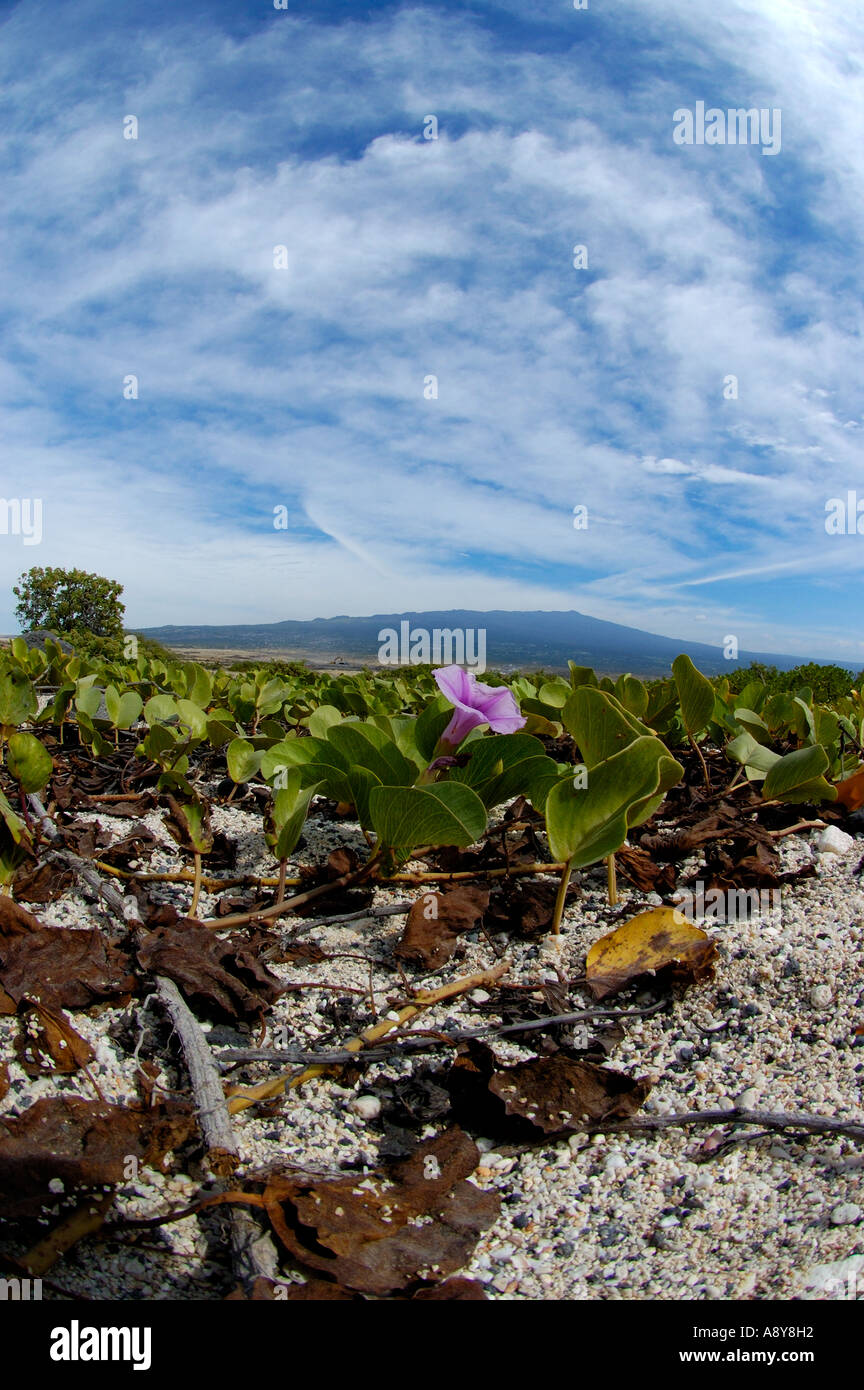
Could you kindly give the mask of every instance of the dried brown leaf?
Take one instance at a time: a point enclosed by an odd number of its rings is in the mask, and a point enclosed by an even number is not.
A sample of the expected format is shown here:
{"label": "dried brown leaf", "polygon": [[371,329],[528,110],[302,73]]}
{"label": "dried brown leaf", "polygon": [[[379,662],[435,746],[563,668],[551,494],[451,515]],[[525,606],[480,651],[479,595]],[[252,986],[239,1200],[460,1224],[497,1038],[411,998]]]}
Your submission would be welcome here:
{"label": "dried brown leaf", "polygon": [[89,1043],[78,1034],[61,1010],[52,1011],[36,1001],[32,1012],[23,1013],[20,1019],[19,1032],[14,1045],[18,1061],[29,1076],[33,1077],[52,1072],[71,1074],[90,1063],[95,1055]]}
{"label": "dried brown leaf", "polygon": [[13,884],[15,892],[18,898],[29,903],[45,904],[54,901],[75,883],[75,875],[72,870],[53,863],[46,862],[33,868],[24,866],[16,873]]}
{"label": "dried brown leaf", "polygon": [[20,1218],[38,1215],[43,1205],[57,1203],[48,1185],[58,1178],[67,1189],[121,1183],[128,1175],[129,1158],[157,1167],[166,1153],[182,1144],[194,1131],[195,1122],[191,1106],[139,1110],[71,1096],[41,1098],[16,1118],[0,1118],[0,1189],[4,1194],[4,1212],[8,1217]]}
{"label": "dried brown leaf", "polygon": [[476,1144],[455,1127],[421,1145],[413,1155],[366,1176],[319,1180],[305,1175],[272,1177],[265,1192],[265,1205],[275,1230],[286,1247],[304,1266],[329,1274],[351,1289],[381,1295],[404,1289],[420,1278],[436,1279],[454,1272],[466,1262],[480,1234],[494,1222],[499,1208],[497,1194],[487,1193],[465,1180],[476,1166],[479,1155]]}
{"label": "dried brown leaf", "polygon": [[282,993],[281,983],[261,961],[255,945],[237,936],[220,940],[209,929],[181,922],[176,926],[161,927],[149,934],[138,948],[138,961],[145,970],[164,975],[175,981],[189,1000],[194,999],[198,1008],[224,1018],[259,1017]]}
{"label": "dried brown leaf", "polygon": [[508,1114],[517,1115],[528,1120],[544,1133],[560,1133],[580,1129],[585,1123],[627,1118],[641,1106],[650,1091],[649,1083],[588,1061],[574,1059],[560,1051],[552,1056],[541,1057],[496,1071],[489,1080],[489,1090],[502,1101]]}
{"label": "dried brown leaf", "polygon": [[49,1008],[87,1008],[101,1000],[130,994],[137,989],[137,981],[131,973],[129,956],[107,943],[99,930],[41,927],[37,922],[37,928],[7,940],[0,939],[0,984],[17,1005],[24,997],[37,998]]}
{"label": "dried brown leaf", "polygon": [[454,953],[459,934],[475,929],[489,905],[489,890],[477,887],[459,885],[442,891],[425,893],[412,904],[402,938],[393,953],[401,958],[414,961],[433,970],[445,963]]}
{"label": "dried brown leaf", "polygon": [[31,932],[42,929],[42,924],[35,916],[22,907],[10,897],[3,895],[0,899],[0,943],[5,939],[26,935]]}

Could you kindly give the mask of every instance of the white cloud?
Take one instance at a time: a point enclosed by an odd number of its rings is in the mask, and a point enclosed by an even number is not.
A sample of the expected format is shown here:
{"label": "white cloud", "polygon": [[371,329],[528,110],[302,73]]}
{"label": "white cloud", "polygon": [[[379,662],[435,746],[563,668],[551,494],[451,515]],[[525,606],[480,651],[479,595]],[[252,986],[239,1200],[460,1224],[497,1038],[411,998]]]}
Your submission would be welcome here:
{"label": "white cloud", "polygon": [[[77,18],[88,45],[41,26],[36,4],[22,3],[5,25],[5,96],[17,135],[6,187],[0,282],[6,313],[0,400],[7,489],[45,498],[44,546],[0,537],[0,587],[31,563],[76,564],[122,578],[132,622],[257,620],[429,607],[583,608],[597,616],[704,640],[736,620],[745,646],[766,630],[756,591],[737,617],[703,595],[714,583],[814,569],[860,576],[863,556],[823,535],[824,500],[855,481],[863,360],[850,287],[861,280],[851,247],[862,232],[861,86],[842,33],[862,27],[850,5],[730,4],[721,14],[709,0],[639,2],[604,18],[620,41],[651,33],[689,62],[699,44],[704,82],[725,102],[783,105],[784,152],[772,161],[740,149],[673,150],[670,134],[674,106],[707,95],[665,68],[624,93],[580,47],[510,51],[467,15],[410,11],[329,27],[280,15],[278,23],[233,40],[179,18],[154,26],[132,54],[101,4],[83,4]],[[797,241],[773,179],[782,159],[790,180],[821,191],[800,208],[826,235]],[[768,627],[774,650],[826,642],[822,625],[797,631],[793,614]],[[128,110],[140,115],[140,140],[123,142],[120,120]],[[273,535],[275,504],[290,505],[293,532]],[[140,399],[123,401],[120,383],[130,371],[140,378]],[[442,123],[438,142],[420,138],[428,112]],[[589,507],[589,530],[573,531],[573,505]],[[588,246],[589,271],[572,268],[573,245]],[[273,269],[273,246],[288,247],[288,270]],[[739,400],[723,399],[728,373],[739,378]],[[438,400],[422,396],[428,375],[438,376]]]}

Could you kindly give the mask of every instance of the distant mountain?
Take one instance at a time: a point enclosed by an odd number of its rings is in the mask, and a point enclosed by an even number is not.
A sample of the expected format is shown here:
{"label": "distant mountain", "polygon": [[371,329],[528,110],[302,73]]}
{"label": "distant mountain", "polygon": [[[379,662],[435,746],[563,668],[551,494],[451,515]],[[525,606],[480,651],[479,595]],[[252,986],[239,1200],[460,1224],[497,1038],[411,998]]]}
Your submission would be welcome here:
{"label": "distant mountain", "polygon": [[380,643],[379,632],[387,628],[399,632],[404,621],[413,629],[486,629],[486,668],[504,670],[542,668],[565,669],[569,659],[605,674],[630,673],[647,676],[668,675],[671,661],[684,651],[705,674],[719,674],[757,660],[785,670],[815,657],[741,651],[737,662],[725,660],[721,647],[666,637],[590,617],[575,611],[531,612],[452,610],[306,620],[285,620],[277,623],[200,626],[166,626],[138,630],[170,647],[193,647],[303,656],[319,661],[346,660],[375,664]]}

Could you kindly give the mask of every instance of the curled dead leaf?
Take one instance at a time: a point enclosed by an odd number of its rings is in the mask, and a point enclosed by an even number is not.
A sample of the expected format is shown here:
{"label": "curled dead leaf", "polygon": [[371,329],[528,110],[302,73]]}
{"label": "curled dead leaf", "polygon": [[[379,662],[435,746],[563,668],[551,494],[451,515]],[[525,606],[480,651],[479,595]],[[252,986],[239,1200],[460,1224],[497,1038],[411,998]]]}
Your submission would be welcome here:
{"label": "curled dead leaf", "polygon": [[[494,1223],[500,1209],[497,1194],[487,1192],[467,1181],[480,1158],[475,1143],[456,1126],[420,1145],[413,1154],[369,1174],[330,1178],[290,1172],[270,1175],[259,1203],[263,1205],[280,1240],[302,1268],[326,1275],[349,1290],[382,1296],[408,1289],[420,1280],[437,1283],[466,1264],[481,1233]],[[250,1200],[246,1194],[236,1193],[233,1200]]]}
{"label": "curled dead leaf", "polygon": [[503,1101],[507,1113],[523,1117],[545,1133],[569,1132],[588,1123],[627,1118],[640,1108],[650,1090],[650,1084],[609,1068],[569,1057],[562,1052],[495,1071],[489,1082],[489,1090]]}
{"label": "curled dead leaf", "polygon": [[629,1117],[638,1110],[651,1090],[648,1082],[573,1056],[566,1049],[510,1066],[500,1066],[491,1047],[475,1039],[462,1046],[446,1077],[456,1115],[491,1136],[515,1142],[536,1139],[545,1134],[578,1132],[591,1123]]}
{"label": "curled dead leaf", "polygon": [[138,960],[143,968],[174,980],[188,999],[196,1001],[196,1006],[211,1016],[233,1019],[240,1017],[259,1017],[283,991],[280,981],[260,960],[261,943],[245,941],[238,936],[220,940],[206,928],[183,923],[176,926],[159,927],[145,938],[138,950]]}
{"label": "curled dead leaf", "polygon": [[0,899],[0,939],[17,937],[42,929],[42,923],[32,914],[22,907],[10,897],[3,895]]}
{"label": "curled dead leaf", "polygon": [[21,1065],[29,1076],[34,1077],[50,1072],[70,1074],[88,1065],[95,1055],[91,1046],[74,1028],[62,1011],[49,1009],[36,1000],[32,1011],[21,1015],[19,1033],[15,1041],[15,1051]]}

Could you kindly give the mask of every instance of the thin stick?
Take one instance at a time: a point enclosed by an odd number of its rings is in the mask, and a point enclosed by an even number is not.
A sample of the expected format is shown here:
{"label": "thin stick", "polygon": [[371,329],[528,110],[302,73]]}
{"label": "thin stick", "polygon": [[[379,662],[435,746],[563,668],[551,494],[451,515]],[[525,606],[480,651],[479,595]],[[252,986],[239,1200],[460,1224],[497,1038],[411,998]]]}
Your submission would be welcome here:
{"label": "thin stick", "polygon": [[[182,870],[169,873],[148,873],[121,869],[102,860],[94,860],[95,865],[104,872],[115,877],[142,882],[194,882],[194,871]],[[213,893],[240,886],[277,887],[279,882],[277,877],[246,875],[225,879],[213,878],[202,875],[201,882],[203,890]],[[304,881],[299,878],[286,878],[286,886],[298,886]]]}
{"label": "thin stick", "polygon": [[780,838],[808,829],[812,829],[825,828],[826,823],[822,820],[801,821],[794,825],[784,829],[767,832],[774,838]]}
{"label": "thin stick", "polygon": [[859,1141],[864,1141],[864,1124],[802,1112],[798,1114],[741,1110],[734,1112],[721,1110],[654,1116],[639,1116],[623,1121],[601,1122],[587,1125],[582,1133],[651,1132],[676,1127],[739,1124],[757,1125],[767,1129],[795,1129],[810,1133],[823,1133],[840,1134]]}
{"label": "thin stick", "polygon": [[205,1036],[173,980],[160,975],[157,979],[157,996],[168,1013],[181,1044],[195,1099],[198,1117],[207,1150],[207,1160],[213,1172],[220,1176],[226,1176],[235,1171],[240,1162],[240,1152],[223,1096],[221,1079]]}
{"label": "thin stick", "polygon": [[217,1059],[220,1065],[233,1066],[247,1062],[271,1061],[288,1062],[306,1066],[316,1065],[329,1066],[360,1060],[366,1062],[386,1060],[407,1052],[433,1049],[439,1045],[454,1046],[461,1042],[481,1037],[496,1037],[535,1031],[554,1026],[571,1024],[583,1021],[608,1019],[617,1021],[650,1016],[666,1006],[666,999],[647,1008],[632,1010],[590,1009],[568,1014],[555,1015],[502,1026],[488,1025],[473,1029],[450,1032],[435,1031],[433,1035],[408,1032],[396,1042],[377,1048],[364,1049],[359,1053],[347,1050],[311,1053],[296,1049],[226,1049],[220,1052]]}
{"label": "thin stick", "polygon": [[530,865],[503,867],[491,869],[485,868],[467,871],[402,873],[380,878],[381,885],[393,882],[417,883],[429,881],[434,882],[454,881],[481,878],[492,878],[542,874],[556,874],[562,872],[566,864],[556,863],[534,863]]}
{"label": "thin stick", "polygon": [[[214,1174],[226,1181],[241,1163],[241,1156],[223,1091],[221,1077],[204,1034],[174,982],[163,976],[158,976],[156,994],[168,1013],[180,1041],[195,1101],[197,1116],[207,1150],[207,1161]],[[247,1288],[259,1277],[274,1278],[278,1268],[278,1257],[269,1235],[259,1227],[247,1210],[238,1207],[229,1214],[234,1269]]]}
{"label": "thin stick", "polygon": [[[362,1051],[367,1043],[374,1043],[428,1007],[476,988],[496,983],[509,967],[508,963],[501,963],[489,971],[454,981],[436,990],[419,992],[412,1003],[401,1009],[396,1020],[386,1019],[346,1043],[345,1051],[354,1054]],[[330,1066],[314,1065],[305,1068],[299,1075],[288,1072],[250,1088],[234,1088],[228,1103],[229,1112],[233,1113],[245,1109],[263,1099],[267,1099],[299,1086],[331,1070]]]}
{"label": "thin stick", "polygon": [[330,882],[322,884],[305,892],[268,907],[219,919],[210,919],[204,920],[190,919],[194,925],[220,930],[254,921],[276,918],[324,895],[342,888],[359,884],[373,872],[376,866],[376,856],[372,856],[360,869],[342,875]]}

